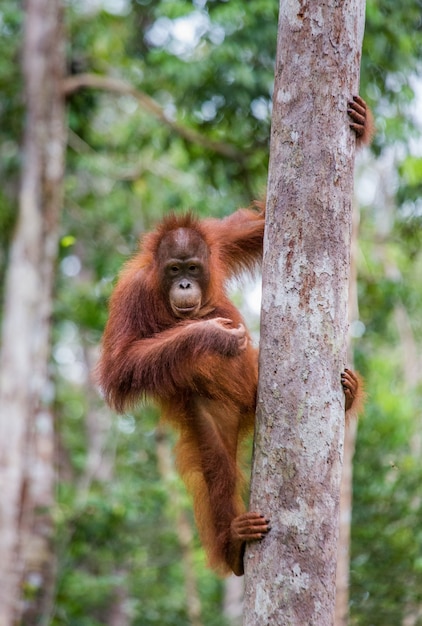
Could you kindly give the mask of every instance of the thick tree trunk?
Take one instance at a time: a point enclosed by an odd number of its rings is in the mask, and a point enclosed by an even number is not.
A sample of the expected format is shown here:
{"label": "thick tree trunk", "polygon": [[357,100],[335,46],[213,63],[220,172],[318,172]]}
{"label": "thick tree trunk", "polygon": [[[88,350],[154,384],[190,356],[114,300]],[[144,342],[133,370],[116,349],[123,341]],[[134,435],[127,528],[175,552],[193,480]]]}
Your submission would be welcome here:
{"label": "thick tree trunk", "polygon": [[364,0],[351,0],[341,3],[330,0],[326,2],[300,3],[281,1],[267,200],[267,218],[264,255],[260,366],[254,465],[250,509],[262,512],[271,519],[272,530],[261,543],[248,548],[246,555],[245,625],[332,625],[334,612],[339,502],[344,430],[344,400],[339,376],[346,363],[347,311],[355,137],[348,126],[347,100],[358,91],[359,62],[364,22]]}
{"label": "thick tree trunk", "polygon": [[10,626],[18,622],[21,613],[20,590],[23,577],[30,586],[35,601],[28,604],[30,614],[27,621],[34,620],[50,582],[52,554],[50,544],[50,519],[48,510],[53,498],[53,427],[49,401],[51,394],[47,370],[54,270],[57,252],[58,216],[61,204],[64,152],[64,105],[61,93],[61,83],[65,69],[62,29],[62,9],[58,0],[27,0],[23,55],[23,70],[25,89],[26,121],[23,145],[23,163],[16,231],[12,242],[6,284],[0,370],[0,626]]}

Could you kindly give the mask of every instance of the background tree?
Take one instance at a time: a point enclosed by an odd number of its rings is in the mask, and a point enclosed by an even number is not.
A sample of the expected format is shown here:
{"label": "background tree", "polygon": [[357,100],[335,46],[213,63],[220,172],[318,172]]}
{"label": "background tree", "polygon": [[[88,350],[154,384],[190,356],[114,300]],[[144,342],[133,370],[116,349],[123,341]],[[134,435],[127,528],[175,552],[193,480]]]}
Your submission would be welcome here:
{"label": "background tree", "polygon": [[[22,61],[25,103],[24,155],[19,192],[19,210],[15,232],[11,243],[5,291],[0,369],[0,486],[2,495],[0,507],[1,530],[0,537],[0,623],[5,626],[18,622],[23,606],[20,600],[20,588],[25,579],[33,579],[36,592],[49,590],[54,559],[51,545],[52,533],[51,516],[44,510],[52,506],[54,489],[53,429],[50,385],[47,366],[49,353],[53,282],[58,240],[58,219],[62,198],[63,167],[65,143],[64,108],[61,85],[65,70],[64,44],[61,5],[54,0],[28,0],[24,25]],[[34,613],[33,620],[43,612],[43,597],[26,605],[24,612]]]}

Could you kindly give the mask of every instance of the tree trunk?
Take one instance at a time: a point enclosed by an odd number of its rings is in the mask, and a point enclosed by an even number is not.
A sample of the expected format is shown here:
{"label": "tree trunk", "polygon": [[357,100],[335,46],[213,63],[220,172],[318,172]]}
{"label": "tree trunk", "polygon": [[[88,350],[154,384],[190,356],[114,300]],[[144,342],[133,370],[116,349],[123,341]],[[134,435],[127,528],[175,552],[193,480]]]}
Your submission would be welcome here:
{"label": "tree trunk", "polygon": [[193,535],[192,528],[184,510],[175,486],[171,484],[174,480],[174,468],[171,461],[172,457],[165,427],[159,424],[156,430],[156,445],[158,465],[159,471],[164,484],[168,485],[169,489],[172,493],[172,505],[176,510],[176,522],[175,526],[181,550],[181,554],[185,580],[186,609],[190,626],[203,626],[201,614],[202,610],[197,581],[195,573],[193,549]]}
{"label": "tree trunk", "polygon": [[242,622],[243,610],[244,582],[244,577],[240,577],[232,575],[224,580],[224,591],[222,612],[225,620],[229,626],[241,626]]}
{"label": "tree trunk", "polygon": [[23,72],[25,88],[26,121],[23,145],[23,162],[17,224],[11,247],[6,282],[0,371],[0,626],[10,626],[18,622],[22,613],[21,586],[24,575],[26,584],[30,586],[34,601],[28,603],[30,617],[34,623],[45,594],[51,586],[51,570],[53,558],[50,542],[51,526],[48,510],[53,500],[53,423],[49,403],[52,394],[47,370],[54,273],[57,251],[59,209],[61,205],[65,140],[64,123],[64,103],[61,94],[61,84],[65,68],[62,29],[62,9],[58,0],[27,0],[23,54]]}
{"label": "tree trunk", "polygon": [[264,252],[260,366],[255,447],[250,509],[262,512],[271,519],[272,530],[262,542],[248,548],[246,555],[245,625],[332,625],[334,618],[335,582],[338,528],[339,498],[344,436],[344,400],[339,376],[346,363],[347,311],[355,140],[347,116],[347,100],[358,91],[359,62],[364,22],[364,0],[351,0],[341,3],[331,1],[323,3],[280,2],[279,33],[274,95]]}
{"label": "tree trunk", "polygon": [[[350,420],[345,430],[343,464],[340,492],[339,533],[336,578],[335,626],[347,626],[349,619],[349,585],[352,509],[353,503],[353,461],[357,432],[357,420]],[[353,211],[351,249],[351,263],[349,283],[349,321],[353,322],[359,319],[357,283],[357,261],[358,237],[360,214],[358,207],[355,203]],[[353,355],[352,338],[349,334],[348,341],[348,361],[350,365],[353,361]]]}

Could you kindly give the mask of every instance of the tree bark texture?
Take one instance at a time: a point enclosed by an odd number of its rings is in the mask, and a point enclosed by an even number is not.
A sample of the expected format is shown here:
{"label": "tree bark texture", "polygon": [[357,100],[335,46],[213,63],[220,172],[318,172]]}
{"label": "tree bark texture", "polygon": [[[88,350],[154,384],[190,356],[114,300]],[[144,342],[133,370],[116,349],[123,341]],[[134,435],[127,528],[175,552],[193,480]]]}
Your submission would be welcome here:
{"label": "tree bark texture", "polygon": [[339,503],[344,431],[344,399],[339,376],[346,363],[348,280],[349,274],[355,137],[349,127],[346,102],[358,91],[360,55],[364,24],[364,0],[314,2],[281,0],[272,123],[264,250],[260,366],[255,445],[250,510],[258,510],[270,518],[272,529],[262,542],[248,547],[245,558],[246,576],[244,625],[333,625],[334,612]]}
{"label": "tree bark texture", "polygon": [[65,59],[62,29],[62,8],[59,0],[26,0],[22,65],[26,114],[22,153],[22,170],[17,225],[11,246],[6,284],[0,369],[0,626],[9,626],[19,622],[22,613],[21,586],[24,575],[26,584],[30,586],[34,601],[26,605],[29,612],[25,623],[40,623],[35,614],[51,584],[50,508],[53,498],[53,423],[49,403],[52,394],[47,369],[49,353],[52,294],[58,239],[58,217],[62,199],[62,185],[65,142],[64,105],[61,89],[65,68]]}

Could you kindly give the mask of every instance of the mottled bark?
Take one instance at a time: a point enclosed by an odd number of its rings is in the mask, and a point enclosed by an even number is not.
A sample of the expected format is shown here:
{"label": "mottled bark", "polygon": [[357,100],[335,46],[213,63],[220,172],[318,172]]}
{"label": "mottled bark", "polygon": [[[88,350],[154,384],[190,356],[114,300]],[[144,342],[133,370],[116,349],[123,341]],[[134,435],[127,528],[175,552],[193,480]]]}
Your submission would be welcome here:
{"label": "mottled bark", "polygon": [[65,65],[62,31],[62,9],[58,0],[27,0],[26,5],[22,64],[26,113],[21,179],[17,225],[11,247],[6,283],[0,371],[0,626],[10,626],[18,622],[22,612],[21,585],[23,578],[31,588],[33,601],[26,605],[27,614],[26,624],[37,620],[46,594],[51,587],[52,562],[50,517],[48,511],[53,499],[53,424],[49,403],[52,394],[47,371],[54,271],[57,252],[58,218],[62,195],[63,161],[65,143],[64,110],[61,88]]}
{"label": "mottled bark", "polygon": [[259,391],[251,501],[250,510],[259,510],[271,519],[272,530],[261,543],[248,548],[246,555],[245,625],[272,625],[323,626],[333,624],[334,612],[339,503],[344,431],[344,402],[339,375],[346,364],[347,312],[355,138],[349,127],[346,105],[350,96],[358,92],[359,63],[364,21],[364,0],[352,0],[341,3],[331,0],[325,3],[281,1],[273,110],[264,258]]}

